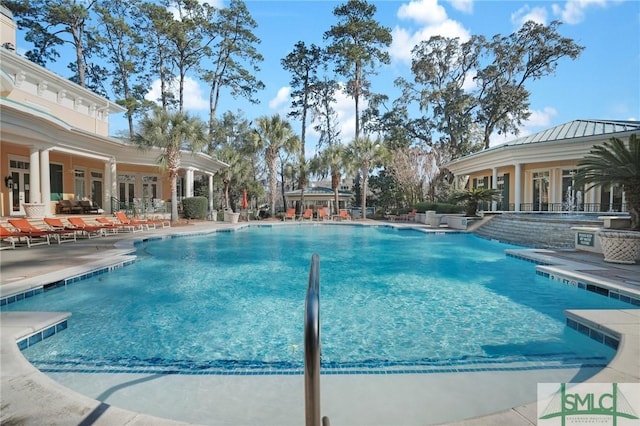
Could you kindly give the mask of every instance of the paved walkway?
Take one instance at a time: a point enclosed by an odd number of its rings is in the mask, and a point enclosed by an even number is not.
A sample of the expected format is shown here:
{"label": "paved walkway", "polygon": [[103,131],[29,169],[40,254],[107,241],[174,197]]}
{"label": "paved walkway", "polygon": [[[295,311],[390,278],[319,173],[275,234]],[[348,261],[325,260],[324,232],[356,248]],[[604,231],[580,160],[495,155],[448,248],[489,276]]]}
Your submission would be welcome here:
{"label": "paved walkway", "polygon": [[[143,425],[183,424],[123,410],[89,398],[65,388],[34,368],[20,353],[15,341],[64,318],[65,313],[30,313],[6,312],[1,314],[0,356],[2,412],[0,418],[1,423],[33,425],[53,424],[112,425],[120,424]],[[53,282],[126,259],[133,252],[133,243],[137,240],[162,237],[168,234],[213,232],[217,229],[240,226],[214,222],[198,222],[186,226],[146,231],[142,233],[119,235],[48,246],[26,247],[0,251],[0,293],[2,297],[44,284]],[[611,383],[640,383],[640,309],[610,311],[568,311],[568,317],[621,338],[618,352],[610,365],[588,381]],[[524,257],[558,263],[547,267],[551,272],[593,282],[640,297],[640,265],[614,265],[603,262],[600,256],[582,252],[543,250],[521,250]],[[455,423],[459,425],[533,425],[537,423],[536,407],[534,403],[491,415]]]}

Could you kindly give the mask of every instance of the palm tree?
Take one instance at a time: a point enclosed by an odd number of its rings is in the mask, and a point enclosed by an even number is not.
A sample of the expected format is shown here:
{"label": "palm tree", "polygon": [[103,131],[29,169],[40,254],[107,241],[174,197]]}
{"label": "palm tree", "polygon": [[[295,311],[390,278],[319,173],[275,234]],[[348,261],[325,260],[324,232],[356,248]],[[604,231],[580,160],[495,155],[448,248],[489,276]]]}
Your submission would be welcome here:
{"label": "palm tree", "polygon": [[602,145],[594,146],[586,157],[577,163],[579,168],[575,177],[577,184],[588,184],[586,191],[596,186],[622,186],[624,191],[631,220],[631,230],[640,231],[640,142],[635,134],[631,134],[627,145],[621,139],[613,137]]}
{"label": "palm tree", "polygon": [[277,178],[278,174],[277,167],[278,153],[283,149],[289,152],[293,152],[298,150],[299,139],[293,132],[290,122],[285,121],[277,114],[270,117],[265,116],[258,118],[256,122],[257,126],[254,133],[254,142],[257,150],[264,150],[265,161],[268,169],[269,191],[269,197],[271,217],[275,217],[275,205],[277,185]]}
{"label": "palm tree", "polygon": [[474,188],[460,191],[452,196],[452,201],[457,202],[461,202],[465,204],[466,209],[465,215],[469,217],[477,216],[476,215],[479,203],[484,202],[488,202],[496,200],[499,198],[500,191],[495,189],[485,188]]}
{"label": "palm tree", "polygon": [[217,173],[223,185],[223,189],[224,205],[226,209],[232,209],[230,194],[232,186],[242,179],[242,177],[249,174],[249,164],[246,160],[241,151],[230,145],[226,145],[217,150],[216,155],[218,159],[226,163],[230,167],[226,167]]}
{"label": "palm tree", "polygon": [[346,159],[345,148],[341,145],[335,144],[329,146],[316,157],[313,162],[312,169],[325,177],[328,173],[331,177],[331,187],[334,192],[334,214],[339,214],[339,189],[342,176],[342,172],[345,167]]}
{"label": "palm tree", "polygon": [[182,150],[188,149],[192,152],[198,151],[208,144],[206,126],[203,121],[196,117],[191,117],[188,113],[181,111],[168,111],[158,107],[153,110],[152,116],[147,115],[140,123],[140,132],[135,134],[133,140],[141,149],[160,148],[162,152],[157,161],[162,170],[168,171],[171,184],[171,222],[175,223],[178,219],[177,194],[177,178],[181,163]]}
{"label": "palm tree", "polygon": [[389,156],[389,152],[379,139],[374,141],[367,136],[360,138],[356,138],[348,148],[348,163],[359,170],[362,175],[361,198],[362,218],[366,220],[366,199],[368,188],[368,182],[370,173],[377,167],[384,165],[388,160]]}

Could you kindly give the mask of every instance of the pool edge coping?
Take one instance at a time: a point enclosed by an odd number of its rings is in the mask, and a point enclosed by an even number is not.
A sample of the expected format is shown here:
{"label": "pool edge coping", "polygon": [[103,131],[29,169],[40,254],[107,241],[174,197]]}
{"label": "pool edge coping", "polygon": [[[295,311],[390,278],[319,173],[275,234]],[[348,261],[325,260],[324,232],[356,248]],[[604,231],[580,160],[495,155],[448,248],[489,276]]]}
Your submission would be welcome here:
{"label": "pool edge coping", "polygon": [[[17,344],[17,340],[38,331],[38,325],[46,327],[47,321],[54,322],[67,317],[64,313],[55,312],[36,315],[23,315],[17,323],[8,324],[5,318],[0,325],[0,368],[2,381],[3,405],[3,421],[11,418],[11,412],[14,404],[23,404],[27,401],[41,401],[40,408],[35,416],[44,419],[63,418],[68,422],[70,413],[79,415],[79,422],[97,410],[101,410],[99,416],[101,421],[113,424],[154,424],[183,425],[188,423],[164,419],[123,409],[100,402],[83,395],[61,385],[36,368],[24,357]],[[615,356],[605,368],[585,382],[596,383],[620,383],[640,381],[640,336],[637,332],[640,326],[640,310],[634,309],[625,310],[565,310],[566,316],[596,329],[601,329],[620,337],[620,343]],[[537,400],[529,404],[484,416],[441,424],[446,425],[459,425],[520,424],[524,419],[534,426],[537,422]],[[23,396],[27,396],[19,402],[10,399]],[[14,312],[1,313],[3,317]]]}
{"label": "pool edge coping", "polygon": [[[61,385],[38,370],[23,356],[17,345],[18,335],[25,332],[25,327],[6,327],[4,320],[0,324],[0,375],[2,379],[3,409],[2,422],[25,413],[15,413],[13,409],[15,405],[29,405],[28,401],[40,401],[41,406],[38,412],[28,411],[30,423],[37,424],[37,418],[51,420],[57,418],[63,419],[68,422],[71,411],[78,416],[78,422],[91,418],[114,424],[133,424],[184,425],[188,423],[159,418],[152,416],[118,408],[87,397]],[[640,382],[640,333],[636,333],[640,326],[640,308],[627,310],[566,310],[567,315],[584,320],[595,327],[603,327],[620,335],[620,343],[616,354],[610,363],[599,373],[587,380],[587,382]],[[525,424],[535,425],[537,421],[537,401],[526,405],[505,410],[484,416],[453,422],[441,423],[445,425],[460,425]],[[116,252],[129,255],[135,249],[135,245],[149,240],[171,238],[175,235],[182,236],[217,232],[219,229],[201,230],[197,231],[154,235],[150,237],[139,236],[115,242]],[[245,223],[237,226],[223,228],[222,231],[241,229],[250,225]],[[395,226],[383,223],[370,223],[375,226],[386,226],[394,228],[409,228],[410,226]],[[554,266],[570,263],[554,258]],[[19,399],[26,391],[37,394]],[[612,318],[610,312],[623,312],[625,316],[616,315]],[[8,394],[16,399],[7,403],[6,398]],[[50,407],[54,402],[58,402],[57,407]],[[265,226],[280,226],[274,223]],[[56,272],[63,273],[67,269]]]}

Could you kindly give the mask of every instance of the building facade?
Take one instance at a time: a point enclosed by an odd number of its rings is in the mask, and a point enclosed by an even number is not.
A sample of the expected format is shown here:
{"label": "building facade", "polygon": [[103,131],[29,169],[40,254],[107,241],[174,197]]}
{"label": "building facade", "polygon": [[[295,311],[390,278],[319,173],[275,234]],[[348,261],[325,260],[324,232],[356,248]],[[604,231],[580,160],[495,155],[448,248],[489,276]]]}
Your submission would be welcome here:
{"label": "building facade", "polygon": [[573,178],[577,170],[579,161],[584,158],[595,145],[600,145],[614,137],[627,141],[630,135],[640,132],[640,121],[590,120],[575,120],[570,122],[487,149],[455,160],[444,166],[454,174],[456,188],[491,188],[499,190],[500,198],[491,205],[484,206],[484,210],[503,211],[526,211],[559,212],[575,211],[588,212],[613,212],[626,211],[625,195],[621,187],[605,188],[597,187],[587,190],[583,187],[577,187]]}
{"label": "building facade", "polygon": [[[158,167],[157,160],[162,152],[159,148],[143,151],[126,141],[109,136],[109,114],[125,112],[122,107],[20,56],[16,51],[16,27],[10,10],[0,6],[1,31],[0,36],[0,174],[3,178],[0,204],[2,216],[25,215],[25,204],[44,204],[45,215],[54,215],[59,200],[90,200],[108,214],[122,205],[138,205],[141,211],[158,210],[171,198],[169,176]],[[203,153],[182,152],[179,193],[187,197],[193,195],[194,180],[202,176],[208,176],[210,203],[213,198],[213,175],[227,165]]]}

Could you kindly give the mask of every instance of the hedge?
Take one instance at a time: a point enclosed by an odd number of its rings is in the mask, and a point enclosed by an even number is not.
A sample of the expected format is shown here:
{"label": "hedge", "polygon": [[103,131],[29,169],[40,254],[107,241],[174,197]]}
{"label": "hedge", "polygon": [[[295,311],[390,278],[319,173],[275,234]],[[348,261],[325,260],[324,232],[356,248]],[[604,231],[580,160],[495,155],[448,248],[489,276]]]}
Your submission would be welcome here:
{"label": "hedge", "polygon": [[207,215],[208,201],[207,197],[192,197],[186,198],[182,200],[184,215],[185,218],[190,219],[205,219]]}

